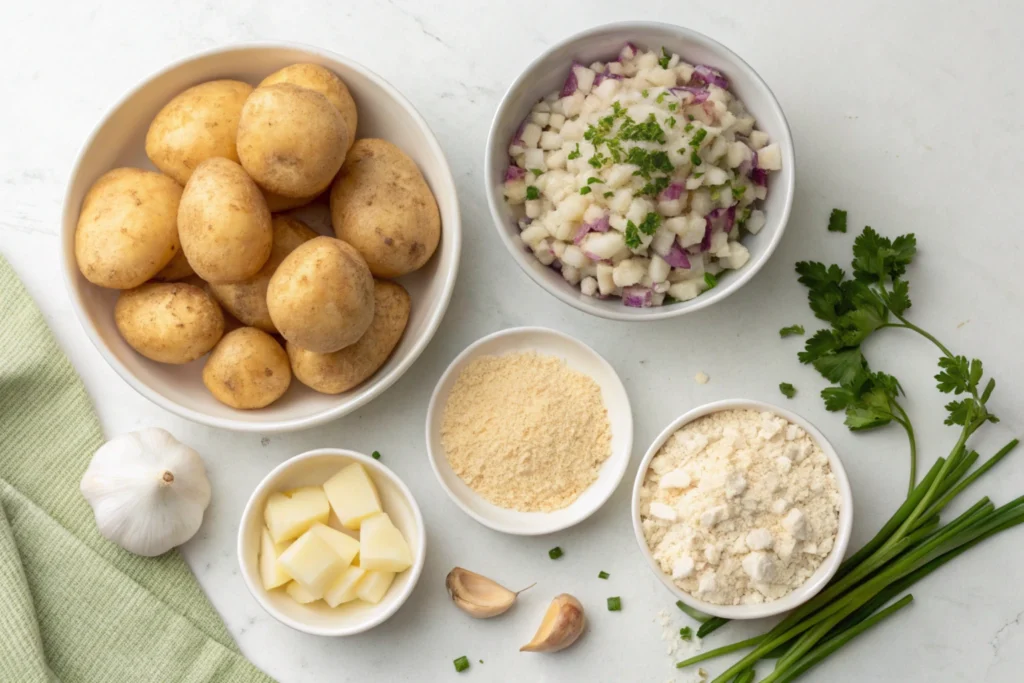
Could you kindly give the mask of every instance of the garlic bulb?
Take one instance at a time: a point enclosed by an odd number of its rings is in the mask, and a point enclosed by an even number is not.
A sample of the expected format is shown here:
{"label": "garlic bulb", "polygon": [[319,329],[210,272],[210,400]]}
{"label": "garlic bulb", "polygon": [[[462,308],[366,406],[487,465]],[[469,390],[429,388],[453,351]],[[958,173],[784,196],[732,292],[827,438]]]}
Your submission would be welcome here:
{"label": "garlic bulb", "polygon": [[163,429],[149,428],[115,437],[97,450],[81,481],[80,490],[93,509],[98,529],[105,538],[138,555],[157,556],[189,540],[200,527],[204,511],[210,502],[211,492],[204,465],[198,453]]}

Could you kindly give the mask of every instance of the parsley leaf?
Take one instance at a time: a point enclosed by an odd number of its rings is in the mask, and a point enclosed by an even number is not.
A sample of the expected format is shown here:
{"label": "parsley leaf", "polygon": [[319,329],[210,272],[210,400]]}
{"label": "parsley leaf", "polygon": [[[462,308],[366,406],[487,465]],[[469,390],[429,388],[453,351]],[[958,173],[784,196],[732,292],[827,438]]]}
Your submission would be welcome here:
{"label": "parsley leaf", "polygon": [[625,245],[631,249],[639,248],[641,244],[641,240],[638,228],[634,222],[628,219],[624,237]]}
{"label": "parsley leaf", "polygon": [[530,170],[534,175],[535,177],[540,175],[543,174],[543,171],[539,169],[530,169]]}
{"label": "parsley leaf", "polygon": [[590,193],[591,193],[592,189],[589,185],[584,185],[586,186],[581,187],[579,191],[580,196],[581,195],[586,195]]}
{"label": "parsley leaf", "polygon": [[791,399],[796,395],[796,390],[793,385],[789,383],[784,382],[779,384],[780,392],[788,398]]}
{"label": "parsley leaf", "polygon": [[534,200],[539,199],[540,194],[538,188],[531,185],[526,187],[526,198],[529,200]]}
{"label": "parsley leaf", "polygon": [[668,52],[666,48],[663,45],[662,50],[662,57],[658,61],[659,65],[664,69],[668,69],[671,60],[672,54]]}
{"label": "parsley leaf", "polygon": [[575,160],[581,156],[581,152],[579,147],[579,143],[576,143],[575,149],[568,154],[567,157],[568,160]]}
{"label": "parsley leaf", "polygon": [[909,284],[904,280],[897,279],[892,281],[892,289],[888,296],[888,305],[890,309],[895,315],[900,316],[904,314],[912,305],[909,296]]}
{"label": "parsley leaf", "polygon": [[703,277],[707,289],[711,289],[715,287],[718,283],[716,276],[709,272],[705,272]]}
{"label": "parsley leaf", "polygon": [[784,337],[783,338],[794,335],[801,335],[805,334],[804,326],[800,325],[792,325],[781,328],[779,331],[780,337]]}
{"label": "parsley leaf", "polygon": [[838,209],[833,209],[831,212],[827,228],[829,232],[836,232],[847,233],[847,211]]}

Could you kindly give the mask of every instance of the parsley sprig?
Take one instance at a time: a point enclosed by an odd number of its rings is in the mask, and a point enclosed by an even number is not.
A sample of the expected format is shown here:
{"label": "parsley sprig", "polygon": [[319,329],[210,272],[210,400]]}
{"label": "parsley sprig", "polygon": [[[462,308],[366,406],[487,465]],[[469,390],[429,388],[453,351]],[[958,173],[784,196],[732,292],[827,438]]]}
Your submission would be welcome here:
{"label": "parsley sprig", "polygon": [[911,462],[910,489],[916,483],[916,440],[911,422],[899,399],[904,394],[899,382],[893,375],[872,370],[862,350],[862,344],[876,331],[885,328],[900,328],[914,331],[933,343],[941,352],[937,389],[962,397],[947,404],[946,424],[962,426],[964,442],[983,423],[998,420],[986,407],[996,383],[991,379],[983,385],[983,366],[981,360],[955,355],[935,337],[910,321],[905,315],[912,306],[906,272],[916,253],[916,238],[912,233],[891,239],[881,235],[869,226],[853,242],[852,279],[839,266],[810,261],[799,262],[796,267],[800,282],[808,288],[808,302],[815,316],[830,324],[809,338],[799,356],[800,362],[812,364],[832,385],[821,392],[829,411],[846,411],[846,426],[853,430],[871,429],[895,422],[906,430],[910,442]]}

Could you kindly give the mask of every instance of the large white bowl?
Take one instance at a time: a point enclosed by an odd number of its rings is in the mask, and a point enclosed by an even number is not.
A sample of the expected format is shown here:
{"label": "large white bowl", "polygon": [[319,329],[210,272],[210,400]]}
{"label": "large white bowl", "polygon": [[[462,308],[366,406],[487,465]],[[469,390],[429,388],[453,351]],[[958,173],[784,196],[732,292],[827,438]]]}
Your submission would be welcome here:
{"label": "large white bowl", "polygon": [[[748,64],[726,47],[706,36],[683,27],[653,22],[620,22],[597,27],[575,35],[551,47],[532,62],[509,88],[498,107],[489,134],[485,155],[485,189],[493,219],[500,237],[519,266],[540,286],[561,300],[582,311],[606,318],[630,321],[663,319],[699,310],[725,298],[740,288],[760,270],[780,241],[790,215],[795,182],[795,155],[791,133],[782,110],[768,86]],[[758,234],[744,236],[743,243],[750,251],[750,260],[743,268],[721,274],[718,286],[689,301],[651,308],[632,308],[624,306],[619,298],[603,300],[581,294],[578,288],[567,283],[559,273],[537,261],[518,238],[519,230],[502,192],[505,171],[509,162],[507,150],[511,139],[534,105],[545,96],[561,88],[573,60],[586,64],[613,59],[627,41],[646,49],[668,48],[690,63],[707,65],[720,69],[730,82],[732,92],[741,99],[756,118],[758,127],[768,133],[771,140],[780,144],[782,151],[782,170],[770,175],[768,196],[762,207],[766,215],[766,224]]]}
{"label": "large white bowl", "polygon": [[[355,62],[330,52],[307,46],[275,43],[233,46],[205,52],[174,63],[127,93],[101,120],[80,152],[67,185],[62,221],[63,271],[71,302],[85,330],[105,360],[138,392],[169,411],[197,422],[232,430],[269,432],[295,430],[326,422],[366,404],[394,383],[421,354],[442,320],[456,280],[461,243],[461,220],[454,182],[441,147],[423,119],[406,99],[380,77]],[[74,256],[74,233],[83,197],[98,176],[119,165],[153,169],[143,150],[146,131],[155,114],[171,98],[192,85],[216,78],[235,78],[255,84],[273,71],[300,61],[320,64],[336,72],[348,86],[359,108],[358,137],[382,137],[394,143],[415,161],[436,197],[442,221],[442,237],[438,250],[424,268],[399,280],[412,296],[412,310],[404,336],[386,363],[371,378],[353,390],[333,397],[317,393],[294,381],[285,396],[264,410],[238,411],[215,400],[202,384],[201,372],[205,357],[184,366],[158,364],[135,353],[119,335],[112,316],[118,292],[91,285],[80,273]],[[329,232],[329,218],[319,217],[324,225],[316,226],[317,216],[312,216],[312,227]]]}
{"label": "large white bowl", "polygon": [[[238,531],[237,552],[242,576],[251,594],[266,611],[281,622],[300,631],[321,636],[345,636],[363,632],[385,621],[398,610],[411,594],[420,577],[425,562],[426,542],[425,525],[419,508],[408,487],[388,468],[366,455],[342,449],[324,448],[303,453],[286,461],[269,473],[254,491],[243,512]],[[281,588],[269,591],[264,589],[260,579],[258,558],[265,503],[270,494],[303,486],[320,486],[341,469],[356,461],[367,470],[379,493],[383,508],[406,539],[414,557],[413,566],[397,575],[381,602],[376,605],[355,601],[332,608],[322,601],[304,605],[297,603]],[[332,511],[330,526],[343,530]]]}
{"label": "large white bowl", "polygon": [[[588,518],[606,502],[621,482],[631,456],[633,435],[633,423],[628,395],[614,368],[594,350],[574,338],[551,329],[536,327],[509,328],[484,337],[472,344],[454,359],[436,386],[429,403],[426,425],[427,450],[431,466],[443,489],[460,508],[478,522],[497,531],[519,535],[543,535],[566,529]],[[477,357],[533,352],[563,359],[569,368],[590,376],[599,385],[611,429],[611,454],[600,468],[597,480],[566,508],[549,512],[525,512],[503,508],[489,502],[470,488],[455,472],[447,460],[441,438],[443,415],[450,393],[463,369]]]}
{"label": "large white bowl", "polygon": [[[679,599],[692,608],[711,615],[728,619],[751,619],[767,617],[794,609],[813,597],[825,587],[837,571],[844,557],[851,536],[853,517],[853,500],[851,488],[843,465],[836,451],[821,432],[803,417],[784,409],[761,401],[741,399],[726,399],[700,406],[682,415],[662,431],[646,453],[640,465],[634,484],[631,509],[634,532],[644,558],[662,583]],[[696,419],[719,411],[743,409],[772,412],[803,428],[817,444],[828,459],[835,478],[840,497],[840,504],[837,534],[832,550],[813,574],[805,583],[780,599],[760,604],[742,605],[721,605],[705,602],[680,589],[657,564],[646,542],[641,523],[640,508],[640,495],[648,469],[653,458],[672,434]]]}

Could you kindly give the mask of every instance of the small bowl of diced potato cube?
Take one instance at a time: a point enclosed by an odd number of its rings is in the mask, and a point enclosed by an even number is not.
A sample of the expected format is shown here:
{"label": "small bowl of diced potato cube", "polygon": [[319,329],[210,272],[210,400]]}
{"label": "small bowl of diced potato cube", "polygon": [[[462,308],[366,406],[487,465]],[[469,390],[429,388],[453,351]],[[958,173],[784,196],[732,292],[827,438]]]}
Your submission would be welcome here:
{"label": "small bowl of diced potato cube", "polygon": [[281,622],[300,631],[316,635],[343,636],[363,632],[385,621],[405,602],[420,577],[425,558],[425,535],[423,517],[409,489],[392,471],[369,456],[347,450],[327,448],[301,453],[278,466],[260,483],[245,508],[239,528],[238,547],[239,564],[249,590],[264,609]]}

